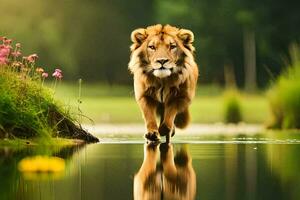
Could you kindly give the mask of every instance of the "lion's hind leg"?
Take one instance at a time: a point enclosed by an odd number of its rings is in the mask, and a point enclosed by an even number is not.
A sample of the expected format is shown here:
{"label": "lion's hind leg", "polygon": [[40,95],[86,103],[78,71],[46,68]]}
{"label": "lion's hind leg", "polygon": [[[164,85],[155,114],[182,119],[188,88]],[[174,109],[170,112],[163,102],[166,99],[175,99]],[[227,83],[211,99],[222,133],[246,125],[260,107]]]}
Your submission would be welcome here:
{"label": "lion's hind leg", "polygon": [[178,113],[175,118],[174,123],[177,128],[186,128],[190,121],[190,116],[188,108],[187,108],[182,112]]}

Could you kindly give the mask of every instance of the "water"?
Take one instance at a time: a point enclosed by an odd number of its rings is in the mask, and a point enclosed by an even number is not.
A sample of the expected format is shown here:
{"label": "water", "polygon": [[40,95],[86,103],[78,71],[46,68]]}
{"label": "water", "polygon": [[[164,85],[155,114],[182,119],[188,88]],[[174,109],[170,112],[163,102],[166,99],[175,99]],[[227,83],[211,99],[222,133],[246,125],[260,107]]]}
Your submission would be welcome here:
{"label": "water", "polygon": [[[102,143],[94,144],[78,147],[73,147],[46,149],[39,147],[32,147],[17,151],[5,148],[0,149],[0,199],[25,199],[32,200],[41,199],[45,200],[62,199],[114,199],[118,200],[125,199],[132,199],[135,193],[137,199],[143,195],[153,199],[226,199],[230,200],[237,199],[300,199],[300,137],[296,134],[286,134],[242,135],[195,136],[190,137],[184,136],[177,136],[171,145],[162,144],[158,145],[145,145],[139,135],[109,135],[102,135]],[[18,162],[24,157],[41,154],[54,155],[66,159],[66,168],[64,172],[59,174],[25,174],[18,171]]]}

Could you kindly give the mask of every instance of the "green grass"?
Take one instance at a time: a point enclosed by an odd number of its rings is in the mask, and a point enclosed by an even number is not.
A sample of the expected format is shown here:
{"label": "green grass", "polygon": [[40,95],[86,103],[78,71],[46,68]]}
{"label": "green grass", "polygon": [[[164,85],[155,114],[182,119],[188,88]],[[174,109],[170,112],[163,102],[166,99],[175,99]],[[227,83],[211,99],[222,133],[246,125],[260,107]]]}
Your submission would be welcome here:
{"label": "green grass", "polygon": [[[36,53],[28,56],[21,57],[21,43],[13,44],[11,40],[1,36],[0,43],[1,58],[0,67],[0,139],[15,139],[17,143],[19,139],[33,139],[40,144],[52,144],[53,141],[51,137],[61,137],[78,138],[83,139],[89,142],[96,142],[98,139],[87,133],[78,125],[75,116],[70,114],[69,109],[64,106],[54,98],[57,83],[62,79],[62,71],[56,68],[53,74],[51,89],[44,86],[44,81],[48,76],[41,67],[34,66],[38,57]],[[9,141],[4,141],[9,145],[14,145]]]}
{"label": "green grass", "polygon": [[8,147],[14,149],[21,149],[25,148],[29,146],[36,146],[38,145],[42,146],[46,146],[50,147],[51,146],[60,147],[71,146],[75,145],[82,144],[82,141],[78,140],[69,139],[59,138],[50,138],[46,143],[44,140],[40,141],[39,139],[22,139],[16,138],[14,139],[4,139],[0,140],[0,147]]}
{"label": "green grass", "polygon": [[[143,123],[142,115],[134,99],[133,91],[133,87],[127,86],[111,86],[100,84],[87,84],[83,83],[82,90],[82,103],[80,107],[84,114],[90,118],[96,123]],[[191,106],[192,123],[212,123],[223,122],[224,116],[222,89],[215,86],[198,86],[197,95]],[[268,116],[268,105],[267,100],[263,95],[257,94],[250,95],[241,93],[241,105],[243,112],[244,121],[248,123],[264,123]],[[78,87],[76,83],[71,83],[67,84],[63,84],[59,85],[56,95],[57,98],[62,100],[73,107],[74,112],[76,112],[78,92]],[[84,119],[83,122],[89,122],[89,119]]]}
{"label": "green grass", "polygon": [[0,73],[0,126],[2,134],[4,133],[12,137],[41,137],[48,138],[53,129],[48,123],[48,110],[51,108],[58,108],[53,100],[51,92],[42,86],[38,80],[35,80],[31,77],[24,75],[24,73],[12,71],[10,66],[2,66]]}

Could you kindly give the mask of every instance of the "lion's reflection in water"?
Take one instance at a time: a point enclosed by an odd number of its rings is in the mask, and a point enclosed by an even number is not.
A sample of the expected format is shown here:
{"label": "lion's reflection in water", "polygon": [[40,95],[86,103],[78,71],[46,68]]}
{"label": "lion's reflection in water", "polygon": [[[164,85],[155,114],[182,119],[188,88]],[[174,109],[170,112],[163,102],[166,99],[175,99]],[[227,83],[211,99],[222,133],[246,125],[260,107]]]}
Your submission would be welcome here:
{"label": "lion's reflection in water", "polygon": [[[178,151],[174,158],[173,145],[171,144],[164,143],[159,145],[151,144],[144,144],[144,159],[141,167],[137,173],[134,178],[134,200],[158,200],[162,199],[167,200],[191,200],[195,198],[196,190],[196,177],[195,172],[192,166],[192,159],[190,155],[185,147],[183,147]],[[160,164],[156,165],[159,163],[159,153],[160,155]]]}

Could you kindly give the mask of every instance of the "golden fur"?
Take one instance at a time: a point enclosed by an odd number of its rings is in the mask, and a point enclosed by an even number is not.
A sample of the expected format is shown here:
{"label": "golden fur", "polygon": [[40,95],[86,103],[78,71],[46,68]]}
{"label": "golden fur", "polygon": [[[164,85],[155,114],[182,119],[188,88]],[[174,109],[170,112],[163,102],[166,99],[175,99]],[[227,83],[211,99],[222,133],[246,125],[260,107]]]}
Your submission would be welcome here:
{"label": "golden fur", "polygon": [[[192,32],[185,29],[181,29],[168,25],[163,26],[159,24],[158,25],[150,26],[145,29],[141,28],[134,30],[131,35],[131,39],[133,43],[130,48],[131,50],[131,56],[128,68],[134,76],[134,88],[136,100],[143,114],[147,130],[145,137],[150,140],[155,141],[159,140],[161,135],[166,135],[168,142],[170,136],[175,134],[175,127],[183,128],[187,126],[189,121],[189,113],[188,108],[195,94],[198,75],[198,68],[193,56],[194,48],[192,44],[194,40],[194,36]],[[156,117],[157,113],[161,118],[159,127],[157,126]]]}

